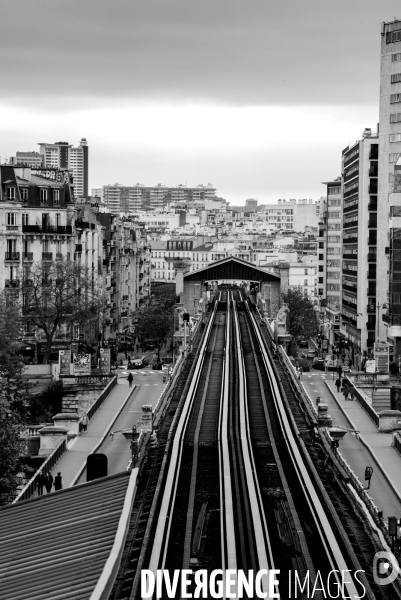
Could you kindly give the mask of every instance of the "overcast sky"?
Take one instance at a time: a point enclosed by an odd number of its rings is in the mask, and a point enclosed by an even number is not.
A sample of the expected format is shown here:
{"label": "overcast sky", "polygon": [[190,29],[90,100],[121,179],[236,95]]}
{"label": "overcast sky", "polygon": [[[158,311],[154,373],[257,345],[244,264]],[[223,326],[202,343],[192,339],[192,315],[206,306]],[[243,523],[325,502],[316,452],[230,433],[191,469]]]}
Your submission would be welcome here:
{"label": "overcast sky", "polygon": [[274,202],[281,197],[318,198],[325,193],[321,183],[339,176],[342,149],[361,136],[364,127],[377,128],[379,94],[380,24],[401,16],[400,0],[215,0],[23,0],[16,2],[0,0],[0,72],[0,155],[3,159],[23,150],[38,150],[37,142],[67,141],[77,146],[82,136],[88,139],[90,189],[107,183],[189,185],[213,183],[219,194],[234,204],[243,204],[248,197],[258,198],[260,203]]}

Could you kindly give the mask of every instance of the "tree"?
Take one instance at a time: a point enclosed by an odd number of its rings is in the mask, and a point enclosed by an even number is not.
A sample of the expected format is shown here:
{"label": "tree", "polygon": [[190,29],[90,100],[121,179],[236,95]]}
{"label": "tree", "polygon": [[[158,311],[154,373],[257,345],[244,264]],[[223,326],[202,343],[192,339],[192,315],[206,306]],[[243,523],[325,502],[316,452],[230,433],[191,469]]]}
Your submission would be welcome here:
{"label": "tree", "polygon": [[307,338],[315,336],[319,329],[319,323],[317,313],[311,300],[304,295],[301,288],[289,288],[286,294],[283,295],[283,301],[288,305],[290,313],[289,312],[288,326],[289,332],[293,337],[290,348],[290,352],[292,351],[299,338],[304,335]]}
{"label": "tree", "polygon": [[82,326],[91,320],[98,318],[99,310],[100,295],[96,281],[96,273],[80,264],[67,260],[61,260],[34,263],[31,267],[26,267],[22,275],[23,307],[23,313],[25,320],[31,323],[44,332],[46,339],[46,348],[43,361],[46,365],[49,361],[54,337],[59,327],[76,325]]}
{"label": "tree", "polygon": [[21,334],[22,323],[19,305],[13,296],[7,297],[4,293],[0,295],[0,505],[7,503],[17,488],[18,459],[23,449],[23,442],[20,437],[20,430],[23,421],[29,413],[27,382],[23,379],[24,361],[19,352],[20,345],[17,340]]}
{"label": "tree", "polygon": [[136,330],[137,336],[142,344],[148,340],[152,340],[156,347],[158,352],[158,361],[160,361],[160,351],[162,347],[166,342],[173,330],[173,308],[175,301],[175,294],[160,294],[150,299],[149,303],[143,306],[137,311],[138,323]]}

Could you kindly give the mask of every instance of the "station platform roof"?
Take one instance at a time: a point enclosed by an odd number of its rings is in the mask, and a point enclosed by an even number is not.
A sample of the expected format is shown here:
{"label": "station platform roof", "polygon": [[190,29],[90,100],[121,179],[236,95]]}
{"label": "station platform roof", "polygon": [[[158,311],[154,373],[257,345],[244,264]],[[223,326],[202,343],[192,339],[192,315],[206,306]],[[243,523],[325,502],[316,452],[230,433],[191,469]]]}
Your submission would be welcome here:
{"label": "station platform roof", "polygon": [[125,534],[121,535],[127,528],[135,490],[137,470],[103,478],[0,508],[0,597],[9,600],[56,600],[63,599],[88,600],[111,564],[120,552],[125,540]]}
{"label": "station platform roof", "polygon": [[193,281],[210,281],[225,280],[256,281],[277,282],[281,280],[278,274],[272,273],[260,268],[249,262],[235,257],[231,256],[214,262],[206,267],[191,272],[184,275],[184,282]]}

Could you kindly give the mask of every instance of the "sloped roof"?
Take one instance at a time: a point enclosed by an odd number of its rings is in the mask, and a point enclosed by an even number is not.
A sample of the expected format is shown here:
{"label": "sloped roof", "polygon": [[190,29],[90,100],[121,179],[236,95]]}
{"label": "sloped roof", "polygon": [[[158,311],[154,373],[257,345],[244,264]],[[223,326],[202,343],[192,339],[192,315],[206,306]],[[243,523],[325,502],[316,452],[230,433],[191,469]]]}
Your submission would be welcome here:
{"label": "sloped roof", "polygon": [[89,599],[102,573],[113,546],[127,495],[131,506],[134,493],[132,481],[135,473],[124,472],[120,474],[95,480],[91,482],[0,508],[0,597],[9,600],[44,600],[69,599],[80,600]]}
{"label": "sloped roof", "polygon": [[187,273],[184,277],[185,281],[203,281],[231,279],[258,281],[280,281],[280,276],[266,271],[245,260],[230,256],[223,259],[216,261],[201,269]]}

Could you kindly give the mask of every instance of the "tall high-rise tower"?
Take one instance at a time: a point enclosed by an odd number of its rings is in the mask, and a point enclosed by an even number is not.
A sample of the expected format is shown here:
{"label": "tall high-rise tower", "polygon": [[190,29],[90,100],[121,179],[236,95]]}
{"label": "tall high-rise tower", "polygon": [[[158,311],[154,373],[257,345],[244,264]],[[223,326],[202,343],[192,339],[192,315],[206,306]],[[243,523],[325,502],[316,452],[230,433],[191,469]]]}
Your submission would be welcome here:
{"label": "tall high-rise tower", "polygon": [[380,102],[379,125],[378,195],[377,228],[377,273],[375,309],[377,313],[378,324],[376,336],[381,341],[388,341],[393,344],[395,353],[399,354],[401,350],[401,260],[397,260],[401,252],[401,229],[392,217],[399,209],[397,205],[401,201],[400,194],[394,192],[394,169],[397,161],[401,156],[401,20],[396,19],[392,22],[382,24],[381,35]]}
{"label": "tall high-rise tower", "polygon": [[87,196],[89,187],[88,180],[88,174],[89,162],[88,158],[89,150],[86,138],[82,138],[78,147],[74,147],[66,142],[57,142],[53,144],[43,143],[39,143],[40,149],[40,153],[43,157],[43,166],[71,170],[73,175],[73,182],[76,197]]}

